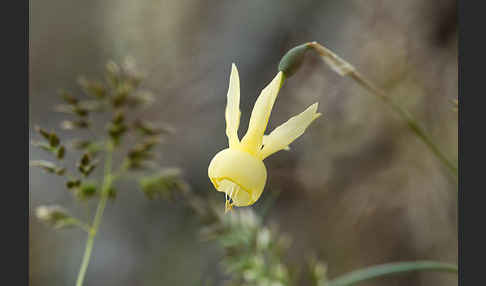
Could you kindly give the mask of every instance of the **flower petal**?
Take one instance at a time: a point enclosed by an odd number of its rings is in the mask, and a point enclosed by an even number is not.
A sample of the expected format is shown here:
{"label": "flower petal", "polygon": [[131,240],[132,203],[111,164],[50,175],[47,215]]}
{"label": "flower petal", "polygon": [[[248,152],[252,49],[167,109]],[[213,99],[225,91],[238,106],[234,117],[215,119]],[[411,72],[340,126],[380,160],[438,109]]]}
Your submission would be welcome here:
{"label": "flower petal", "polygon": [[[268,140],[268,136],[270,135],[264,135],[263,137],[262,144],[263,146],[267,145],[269,141]],[[291,147],[287,146],[282,149],[288,151],[291,149],[289,148]]]}
{"label": "flower petal", "polygon": [[247,133],[242,140],[242,144],[244,144],[245,149],[252,154],[258,153],[261,147],[264,133],[275,101],[281,86],[283,79],[283,73],[279,72],[275,77],[262,91],[255,103],[251,116]]}
{"label": "flower petal", "polygon": [[265,143],[259,155],[263,159],[274,153],[286,148],[288,145],[303,134],[305,130],[314,120],[318,118],[321,114],[316,112],[318,107],[318,103],[314,103],[303,112],[298,115],[291,118],[286,122],[275,129],[265,138]]}
{"label": "flower petal", "polygon": [[[221,186],[221,182],[228,180],[238,185],[239,192],[235,193],[227,193],[235,202],[237,206],[249,205],[258,200],[264,189],[266,183],[267,173],[266,168],[262,160],[246,152],[238,150],[234,148],[227,148],[217,153],[210,162],[208,169],[208,176],[213,184],[217,191],[223,192],[227,192],[228,188]],[[243,191],[249,194],[250,200],[247,200],[245,194],[241,193]],[[235,194],[238,198],[234,197]]]}
{"label": "flower petal", "polygon": [[234,146],[239,143],[239,140],[237,132],[239,127],[240,117],[241,113],[239,109],[240,97],[240,86],[238,70],[233,62],[231,72],[229,86],[227,94],[227,103],[225,112],[226,128],[226,134],[228,138],[229,143],[229,147]]}

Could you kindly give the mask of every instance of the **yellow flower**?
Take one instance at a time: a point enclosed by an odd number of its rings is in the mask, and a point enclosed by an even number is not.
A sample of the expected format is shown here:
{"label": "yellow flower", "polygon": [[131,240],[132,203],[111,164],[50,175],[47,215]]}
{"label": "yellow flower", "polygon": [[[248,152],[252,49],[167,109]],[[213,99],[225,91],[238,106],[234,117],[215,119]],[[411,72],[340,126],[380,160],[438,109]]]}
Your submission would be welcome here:
{"label": "yellow flower", "polygon": [[303,112],[291,118],[286,122],[275,129],[268,135],[264,135],[265,130],[276,98],[284,80],[284,74],[280,71],[271,82],[263,89],[254,106],[246,135],[240,141],[237,134],[241,114],[239,109],[240,93],[239,75],[236,66],[232,64],[225,114],[226,124],[226,132],[229,142],[229,148],[223,150],[216,154],[209,164],[208,175],[217,191],[224,192],[226,197],[225,210],[229,210],[234,206],[249,206],[256,202],[263,191],[267,177],[267,172],[263,160],[272,154],[284,149],[288,149],[289,144],[302,135],[311,122],[322,114],[317,113],[318,103],[314,103]]}

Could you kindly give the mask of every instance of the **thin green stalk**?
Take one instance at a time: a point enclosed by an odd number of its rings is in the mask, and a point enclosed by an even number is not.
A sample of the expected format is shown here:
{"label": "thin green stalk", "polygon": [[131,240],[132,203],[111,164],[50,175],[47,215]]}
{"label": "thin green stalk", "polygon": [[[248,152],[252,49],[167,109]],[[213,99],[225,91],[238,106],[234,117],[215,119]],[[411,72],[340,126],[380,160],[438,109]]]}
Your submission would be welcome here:
{"label": "thin green stalk", "polygon": [[112,165],[112,158],[114,146],[113,146],[112,142],[108,142],[106,149],[106,154],[104,170],[104,176],[101,197],[99,201],[94,219],[89,232],[84,254],[80,269],[78,275],[77,279],[76,286],[82,286],[93,248],[94,240],[100,226],[106,204],[109,197],[109,191],[111,187],[113,180],[111,173]]}
{"label": "thin green stalk", "polygon": [[87,224],[75,218],[70,218],[69,220],[71,224],[77,226],[88,233],[91,231],[91,227]]}
{"label": "thin green stalk", "polygon": [[348,75],[369,91],[374,94],[387,105],[400,115],[403,120],[406,121],[408,126],[415,135],[421,139],[435,156],[448,168],[457,180],[458,170],[457,166],[444,155],[426,132],[420,127],[418,122],[412,117],[410,113],[399,105],[394,102],[382,91],[375,87],[372,83],[365,79],[362,75],[355,71]]}
{"label": "thin green stalk", "polygon": [[379,277],[413,271],[431,271],[446,272],[457,273],[458,269],[456,265],[432,261],[414,261],[412,262],[408,262],[390,263],[373,266],[348,273],[335,279],[329,281],[324,285],[329,286],[344,286],[353,285],[360,282],[378,277]]}
{"label": "thin green stalk", "polygon": [[413,118],[409,112],[399,105],[394,102],[387,96],[385,92],[378,88],[357,71],[353,66],[338,56],[328,49],[316,42],[307,43],[308,46],[314,49],[333,70],[342,76],[348,76],[355,80],[360,85],[381,100],[399,115],[407,124],[409,128],[429,149],[450,172],[457,184],[458,176],[458,168],[456,164],[447,158],[437,145],[433,141],[429,135],[422,129],[417,121]]}

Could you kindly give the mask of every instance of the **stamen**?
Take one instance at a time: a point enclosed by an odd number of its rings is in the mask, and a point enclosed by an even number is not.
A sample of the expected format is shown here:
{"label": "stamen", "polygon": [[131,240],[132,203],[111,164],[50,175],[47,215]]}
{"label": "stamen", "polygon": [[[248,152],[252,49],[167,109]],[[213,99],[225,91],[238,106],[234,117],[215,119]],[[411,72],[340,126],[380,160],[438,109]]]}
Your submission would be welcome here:
{"label": "stamen", "polygon": [[227,198],[229,197],[226,191],[225,194],[225,213],[227,213],[232,208],[230,200]]}
{"label": "stamen", "polygon": [[227,213],[227,212],[232,210],[232,204],[227,200],[225,203],[225,213]]}
{"label": "stamen", "polygon": [[225,213],[226,213],[231,210],[232,210],[233,206],[234,206],[233,193],[237,194],[239,189],[235,184],[232,184],[228,196],[228,192],[225,192]]}

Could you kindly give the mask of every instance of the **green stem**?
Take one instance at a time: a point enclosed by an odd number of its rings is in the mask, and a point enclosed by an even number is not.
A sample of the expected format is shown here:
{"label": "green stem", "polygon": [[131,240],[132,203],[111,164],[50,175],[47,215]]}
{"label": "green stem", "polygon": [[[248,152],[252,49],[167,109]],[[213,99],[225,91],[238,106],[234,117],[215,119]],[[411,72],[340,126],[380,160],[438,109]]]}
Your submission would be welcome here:
{"label": "green stem", "polygon": [[93,247],[95,237],[98,231],[103,215],[104,210],[109,196],[109,191],[111,187],[113,180],[111,173],[112,166],[112,158],[114,146],[113,146],[112,142],[108,142],[106,148],[106,153],[103,184],[102,188],[101,197],[97,207],[96,213],[92,223],[91,228],[88,234],[88,238],[86,243],[85,250],[83,258],[76,282],[76,286],[82,286],[86,272],[90,259]]}
{"label": "green stem", "polygon": [[87,224],[75,218],[71,218],[70,222],[74,225],[77,226],[83,230],[89,233],[91,231],[91,227]]}
{"label": "green stem", "polygon": [[351,285],[370,279],[383,276],[396,274],[413,271],[425,271],[423,270],[433,271],[457,273],[458,269],[456,265],[432,261],[416,261],[412,262],[403,262],[382,264],[358,270],[329,281],[324,285],[329,286],[344,286]]}
{"label": "green stem", "polygon": [[328,49],[316,42],[307,43],[308,46],[314,49],[333,70],[342,76],[348,76],[354,80],[360,85],[381,100],[399,115],[407,124],[409,128],[429,149],[449,171],[457,184],[458,178],[458,169],[457,165],[448,159],[431,138],[420,126],[416,120],[412,117],[410,113],[399,105],[392,101],[385,93],[385,92],[378,88],[357,71],[353,66],[338,56]]}
{"label": "green stem", "polygon": [[409,112],[393,101],[382,91],[375,87],[372,83],[365,79],[362,75],[355,71],[348,75],[369,91],[374,94],[387,105],[399,115],[407,124],[410,129],[429,149],[447,168],[451,173],[454,177],[457,183],[458,171],[457,166],[444,155],[439,148],[433,141],[429,135],[422,129],[417,121],[413,118]]}

